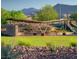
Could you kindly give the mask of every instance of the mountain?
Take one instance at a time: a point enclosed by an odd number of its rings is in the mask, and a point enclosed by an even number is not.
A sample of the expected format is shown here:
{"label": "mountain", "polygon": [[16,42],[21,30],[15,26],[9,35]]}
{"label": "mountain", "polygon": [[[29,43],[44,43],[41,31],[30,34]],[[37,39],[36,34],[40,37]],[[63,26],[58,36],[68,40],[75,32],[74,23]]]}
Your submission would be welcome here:
{"label": "mountain", "polygon": [[[62,18],[64,14],[68,14],[77,13],[77,5],[68,5],[60,4],[56,4],[54,7],[54,8],[58,13],[61,18]],[[61,10],[61,11],[60,12],[60,10]]]}
{"label": "mountain", "polygon": [[[61,17],[62,18],[64,14],[72,14],[72,13],[77,13],[77,5],[65,5],[65,4],[57,4],[54,6],[54,9],[58,12],[60,18]],[[35,9],[35,8],[25,8],[25,9],[23,9],[23,11],[25,15],[29,15],[31,16],[33,15],[40,10],[39,9]],[[60,11],[60,9],[62,10]],[[61,13],[60,13],[61,12]]]}
{"label": "mountain", "polygon": [[23,11],[25,15],[30,15],[31,16],[35,14],[35,13],[39,11],[38,9],[32,8],[27,8],[26,10],[26,8],[21,11]]}

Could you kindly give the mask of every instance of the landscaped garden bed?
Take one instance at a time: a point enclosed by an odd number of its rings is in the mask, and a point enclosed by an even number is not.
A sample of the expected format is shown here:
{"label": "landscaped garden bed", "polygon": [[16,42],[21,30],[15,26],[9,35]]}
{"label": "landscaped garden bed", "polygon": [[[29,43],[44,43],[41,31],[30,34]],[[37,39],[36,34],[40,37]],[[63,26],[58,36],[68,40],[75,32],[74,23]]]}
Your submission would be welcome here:
{"label": "landscaped garden bed", "polygon": [[[7,57],[8,59],[76,59],[77,58],[77,50],[76,50],[76,47],[58,47],[58,48],[51,48],[51,47],[28,47],[28,46],[16,46],[14,48],[10,49],[10,51],[7,51],[6,49],[4,50],[4,47],[2,47],[2,52],[3,52],[2,55],[6,57],[2,57],[2,59],[6,59]],[[6,54],[6,52],[4,52],[6,50],[8,53],[7,53],[7,56],[5,55]],[[3,54],[4,53],[4,54]]]}
{"label": "landscaped garden bed", "polygon": [[2,56],[1,54],[2,59],[7,59],[5,58],[14,59],[76,59],[77,58],[77,54],[76,45],[77,41],[76,38],[78,37],[74,36],[17,36],[13,37],[15,36],[11,37],[12,36],[8,37],[10,36],[5,37],[7,36],[2,36],[1,38],[2,42],[1,40],[2,44],[1,50]]}

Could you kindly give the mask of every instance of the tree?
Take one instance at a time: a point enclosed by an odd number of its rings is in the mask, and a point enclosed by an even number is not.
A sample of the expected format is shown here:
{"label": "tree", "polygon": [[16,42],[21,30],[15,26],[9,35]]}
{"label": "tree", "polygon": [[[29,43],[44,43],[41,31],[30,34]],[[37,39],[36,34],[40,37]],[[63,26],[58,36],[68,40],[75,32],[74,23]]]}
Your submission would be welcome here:
{"label": "tree", "polygon": [[10,14],[10,12],[2,8],[1,9],[1,24],[6,24],[7,23],[7,19],[11,17]]}
{"label": "tree", "polygon": [[77,22],[77,13],[73,13],[75,14],[71,14],[70,18],[73,20],[76,20]]}
{"label": "tree", "polygon": [[28,17],[25,15],[24,14],[22,11],[11,11],[11,18],[18,19],[18,20],[21,19],[26,19]]}
{"label": "tree", "polygon": [[47,5],[44,7],[38,12],[37,13],[34,17],[33,15],[33,18],[39,21],[48,21],[53,20],[58,18],[58,14],[57,13],[51,5]]}
{"label": "tree", "polygon": [[3,8],[1,8],[1,24],[6,24],[8,20],[7,19],[11,18],[20,20],[21,19],[22,20],[27,18],[27,16],[21,11],[9,11]]}

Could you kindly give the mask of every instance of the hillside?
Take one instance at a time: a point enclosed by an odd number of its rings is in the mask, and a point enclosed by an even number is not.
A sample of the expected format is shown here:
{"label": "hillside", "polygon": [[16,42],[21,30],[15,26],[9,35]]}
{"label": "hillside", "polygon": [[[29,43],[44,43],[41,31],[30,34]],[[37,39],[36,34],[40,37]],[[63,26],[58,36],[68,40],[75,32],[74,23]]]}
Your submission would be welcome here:
{"label": "hillside", "polygon": [[21,11],[23,11],[25,15],[30,15],[31,16],[35,14],[37,11],[38,13],[38,9],[32,8],[25,8]]}

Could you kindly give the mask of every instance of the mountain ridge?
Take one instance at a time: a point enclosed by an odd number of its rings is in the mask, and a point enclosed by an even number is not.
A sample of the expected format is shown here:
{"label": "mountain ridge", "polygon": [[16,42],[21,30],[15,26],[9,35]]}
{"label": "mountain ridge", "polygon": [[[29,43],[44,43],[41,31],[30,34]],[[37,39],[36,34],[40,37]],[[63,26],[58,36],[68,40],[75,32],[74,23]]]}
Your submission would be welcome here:
{"label": "mountain ridge", "polygon": [[[77,5],[73,5],[61,4],[57,4],[53,6],[54,8],[58,13],[59,17],[61,17],[62,18],[64,14],[68,14],[77,13]],[[25,8],[21,11],[23,11],[25,15],[29,15],[32,16],[33,15],[41,9],[31,8]],[[60,8],[61,10],[61,15],[60,12]]]}

